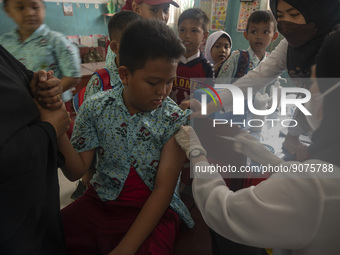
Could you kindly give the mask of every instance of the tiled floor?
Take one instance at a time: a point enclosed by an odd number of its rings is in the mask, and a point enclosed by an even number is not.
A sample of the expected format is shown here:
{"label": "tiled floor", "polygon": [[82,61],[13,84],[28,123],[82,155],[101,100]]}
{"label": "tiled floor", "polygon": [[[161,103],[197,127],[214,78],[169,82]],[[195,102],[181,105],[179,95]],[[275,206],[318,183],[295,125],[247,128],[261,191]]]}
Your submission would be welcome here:
{"label": "tiled floor", "polygon": [[61,209],[63,208],[73,201],[71,198],[71,194],[73,193],[76,188],[77,184],[77,182],[70,182],[64,175],[60,169],[58,171],[60,190],[60,199]]}

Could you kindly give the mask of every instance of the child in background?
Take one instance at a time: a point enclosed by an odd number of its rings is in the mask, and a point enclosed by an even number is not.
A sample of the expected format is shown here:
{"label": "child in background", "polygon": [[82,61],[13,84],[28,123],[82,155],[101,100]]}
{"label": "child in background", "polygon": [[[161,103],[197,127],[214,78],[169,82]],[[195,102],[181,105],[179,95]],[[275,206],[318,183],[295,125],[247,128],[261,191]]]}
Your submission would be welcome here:
{"label": "child in background", "polygon": [[[144,18],[153,18],[161,20],[166,23],[168,22],[169,16],[170,4],[171,4],[177,8],[180,6],[175,2],[171,0],[135,0],[137,1],[131,0],[127,0],[121,10],[122,11],[126,10],[128,11],[132,11],[138,14]],[[111,63],[112,65],[111,61],[115,56],[115,55],[112,50],[109,48],[108,49],[105,67],[110,70]]]}
{"label": "child in background", "polygon": [[81,61],[77,47],[70,42],[61,34],[51,30],[44,24],[45,12],[45,6],[43,0],[27,0],[23,1],[17,0],[3,0],[4,9],[8,16],[14,20],[18,26],[15,30],[0,37],[0,44],[10,52],[14,56],[26,66],[26,68],[34,71],[43,70],[47,71],[52,70],[55,77],[60,78],[64,92],[62,96],[64,102],[72,100],[72,92],[69,90],[78,83],[81,76],[80,69],[80,65]]}
{"label": "child in background", "polygon": [[[110,61],[111,65],[110,67],[106,67],[110,75],[110,83],[112,88],[121,83],[118,72],[119,62],[119,55],[118,51],[119,51],[120,40],[123,32],[127,26],[129,24],[133,21],[140,19],[141,16],[131,11],[122,11],[115,14],[110,20],[108,24],[108,31],[110,39],[110,49],[115,53],[112,60]],[[85,91],[84,100],[90,96],[102,91],[100,84],[100,78],[98,74],[94,73],[88,83]]]}
{"label": "child in background", "polygon": [[231,52],[232,44],[232,40],[229,34],[224,31],[217,31],[209,35],[209,36],[206,43],[205,50],[205,56],[207,60],[208,60],[214,65],[215,75],[217,77],[221,66],[229,57]]}
{"label": "child in background", "polygon": [[217,82],[220,83],[224,81],[229,81],[228,83],[232,82],[239,78],[243,76],[249,71],[253,69],[258,66],[261,61],[267,57],[270,53],[266,52],[266,49],[270,43],[274,41],[278,36],[276,21],[271,11],[267,10],[257,10],[251,14],[248,20],[246,30],[244,34],[245,39],[249,41],[250,46],[247,51],[243,50],[237,50],[233,52],[227,61],[223,64],[217,77]]}
{"label": "child in background", "polygon": [[177,77],[172,90],[171,97],[178,105],[184,100],[189,99],[190,93],[191,85],[190,78],[214,78],[214,70],[212,65],[202,54],[199,49],[200,45],[206,40],[209,34],[208,30],[209,20],[205,12],[197,8],[191,8],[183,12],[178,19],[178,30],[179,36],[183,43],[186,49],[185,53],[181,58],[177,70]]}
{"label": "child in background", "polygon": [[89,187],[84,195],[61,211],[65,234],[66,244],[69,254],[172,254],[173,248],[180,217],[190,228],[194,224],[188,210],[179,197],[177,185],[180,171],[186,156],[176,143],[173,135],[181,125],[186,124],[189,112],[183,111],[168,97],[175,79],[178,60],[185,50],[176,34],[160,20],[144,19],[135,22],[127,27],[123,34],[119,50],[120,60],[119,75],[124,86],[116,86],[111,90],[98,93],[84,102],[77,117],[72,139],[73,148],[66,135],[58,140],[59,150],[65,155],[65,164],[61,169],[70,180],[76,180],[81,177],[94,159],[97,172],[94,176]]}
{"label": "child in background", "polygon": [[175,2],[171,0],[134,0],[131,2],[131,6],[132,10],[140,15],[145,18],[153,18],[158,19],[166,23],[168,22],[169,16],[170,4],[171,4],[177,8],[180,6]]}
{"label": "child in background", "polygon": [[[110,85],[113,87],[121,85],[121,81],[119,77],[118,71],[119,63],[119,50],[120,40],[123,32],[127,26],[131,22],[141,18],[141,16],[131,11],[122,11],[115,14],[110,20],[108,24],[108,31],[110,39],[110,50],[115,54],[110,54],[106,57],[112,57],[112,59],[106,63],[106,70],[108,71],[110,79]],[[100,77],[98,73],[94,73],[86,86],[86,90],[84,94],[84,100],[89,97],[103,90],[102,85],[102,77]],[[76,190],[72,193],[71,198],[76,199],[82,196],[87,188],[94,173],[95,173],[95,169],[91,167],[82,178],[78,183]]]}

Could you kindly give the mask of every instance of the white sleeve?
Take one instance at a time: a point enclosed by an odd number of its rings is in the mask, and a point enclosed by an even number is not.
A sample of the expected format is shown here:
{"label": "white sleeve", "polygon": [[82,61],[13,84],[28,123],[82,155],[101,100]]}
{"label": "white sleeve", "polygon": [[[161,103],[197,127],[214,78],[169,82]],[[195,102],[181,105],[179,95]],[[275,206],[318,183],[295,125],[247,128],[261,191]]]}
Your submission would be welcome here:
{"label": "white sleeve", "polygon": [[229,190],[221,176],[215,173],[215,174],[196,175],[193,184],[193,193],[195,201],[207,225],[219,234],[233,241],[243,244],[259,247],[294,249],[298,249],[308,244],[315,235],[320,222],[323,208],[322,199],[322,189],[316,179],[296,178],[292,177],[288,178],[282,174],[275,174],[272,177],[256,186],[254,186],[234,192]]}
{"label": "white sleeve", "polygon": [[[262,61],[260,63],[256,68],[250,71],[243,77],[237,80],[233,85],[237,86],[243,90],[245,93],[248,87],[253,87],[254,93],[262,88],[279,76],[283,72],[286,70],[287,57],[287,53],[288,43],[286,39],[283,39],[272,52],[271,54]],[[232,105],[232,96],[229,90],[226,89],[220,93],[221,100],[223,104],[223,108],[227,111]],[[264,78],[265,80],[268,83],[264,83]]]}

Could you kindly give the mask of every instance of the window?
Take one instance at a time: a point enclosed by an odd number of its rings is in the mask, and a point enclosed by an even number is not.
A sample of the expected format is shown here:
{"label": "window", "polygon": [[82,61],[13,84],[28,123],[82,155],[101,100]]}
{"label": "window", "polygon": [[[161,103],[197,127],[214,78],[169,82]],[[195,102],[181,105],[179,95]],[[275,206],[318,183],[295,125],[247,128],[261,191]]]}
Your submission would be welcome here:
{"label": "window", "polygon": [[175,6],[170,5],[170,9],[168,25],[173,28],[176,29],[177,27],[177,22],[179,17],[181,13],[187,9],[192,8],[194,5],[194,0],[175,0],[175,1],[179,6],[179,8],[173,7]]}

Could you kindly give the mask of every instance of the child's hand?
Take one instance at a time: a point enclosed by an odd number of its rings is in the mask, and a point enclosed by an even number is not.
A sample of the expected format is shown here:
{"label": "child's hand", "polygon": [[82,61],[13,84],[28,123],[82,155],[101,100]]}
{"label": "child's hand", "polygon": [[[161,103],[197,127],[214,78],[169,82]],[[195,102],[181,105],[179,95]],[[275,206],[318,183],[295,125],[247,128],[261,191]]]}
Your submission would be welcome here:
{"label": "child's hand", "polygon": [[57,138],[61,136],[66,133],[67,130],[69,129],[71,120],[70,119],[70,115],[66,110],[65,104],[63,103],[62,102],[62,107],[56,110],[49,110],[44,108],[34,99],[33,99],[40,113],[40,118],[42,122],[49,122],[54,128],[56,132]]}
{"label": "child's hand", "polygon": [[63,90],[61,82],[58,78],[53,77],[53,71],[48,72],[41,70],[37,73],[35,73],[33,78],[30,84],[31,91],[34,98],[39,101],[40,104],[44,107],[51,110],[58,109],[62,106],[61,93],[62,95]]}

